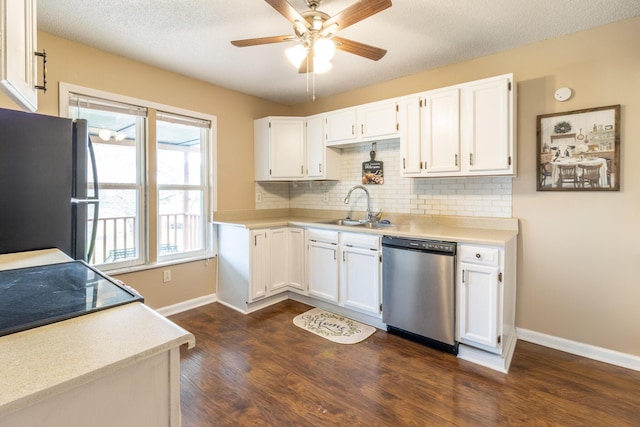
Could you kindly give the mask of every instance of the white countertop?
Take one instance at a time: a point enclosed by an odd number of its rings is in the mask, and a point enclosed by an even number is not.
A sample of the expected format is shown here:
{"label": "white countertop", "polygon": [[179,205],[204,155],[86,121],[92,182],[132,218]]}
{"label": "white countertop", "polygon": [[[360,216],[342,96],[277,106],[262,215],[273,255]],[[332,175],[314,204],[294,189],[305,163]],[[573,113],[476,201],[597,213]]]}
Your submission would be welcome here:
{"label": "white countertop", "polygon": [[[503,245],[508,241],[516,237],[518,233],[517,229],[499,229],[474,227],[480,220],[473,218],[468,219],[468,224],[458,225],[451,225],[426,221],[415,221],[386,228],[376,229],[357,226],[341,226],[333,224],[326,224],[327,218],[291,217],[275,217],[245,220],[218,221],[217,224],[235,225],[250,229],[267,228],[283,226],[296,226],[308,228],[315,228],[330,229],[345,232],[365,233],[383,235],[414,238],[448,241],[463,243],[489,245]],[[517,219],[511,220],[517,224]]]}
{"label": "white countertop", "polygon": [[[40,400],[89,382],[147,358],[185,344],[191,349],[195,344],[195,336],[157,313],[142,303],[136,302],[97,312],[36,328],[0,337],[0,417],[30,405]],[[14,268],[63,262],[70,260],[67,256],[56,250],[49,250],[16,254],[0,255],[0,269]]]}

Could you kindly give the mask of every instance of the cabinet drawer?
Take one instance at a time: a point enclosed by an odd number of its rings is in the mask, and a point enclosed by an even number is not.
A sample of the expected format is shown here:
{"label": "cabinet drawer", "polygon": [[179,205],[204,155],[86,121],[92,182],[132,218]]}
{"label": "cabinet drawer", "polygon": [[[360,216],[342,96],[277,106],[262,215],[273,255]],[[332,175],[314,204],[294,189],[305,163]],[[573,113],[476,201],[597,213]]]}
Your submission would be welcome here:
{"label": "cabinet drawer", "polygon": [[460,261],[468,263],[487,265],[498,266],[500,263],[500,248],[491,247],[475,246],[459,245],[459,252]]}
{"label": "cabinet drawer", "polygon": [[341,235],[341,243],[346,246],[350,246],[363,248],[376,250],[380,250],[380,236],[371,234],[357,233],[350,233],[342,232]]}
{"label": "cabinet drawer", "polygon": [[315,229],[307,229],[306,235],[308,240],[312,240],[322,242],[334,244],[338,244],[338,236],[339,236],[338,232],[334,231]]}

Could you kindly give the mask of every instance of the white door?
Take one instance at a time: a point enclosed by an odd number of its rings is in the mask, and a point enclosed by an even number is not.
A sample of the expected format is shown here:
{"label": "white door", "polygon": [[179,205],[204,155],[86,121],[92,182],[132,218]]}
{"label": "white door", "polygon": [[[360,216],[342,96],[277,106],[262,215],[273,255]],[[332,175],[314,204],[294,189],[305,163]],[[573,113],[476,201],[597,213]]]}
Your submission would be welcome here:
{"label": "white door", "polygon": [[379,251],[366,248],[362,248],[343,246],[341,256],[342,260],[341,277],[341,282],[343,291],[342,300],[344,306],[358,310],[378,315],[380,312],[380,296],[381,292],[380,283],[380,256]]}
{"label": "white door", "polygon": [[499,272],[498,268],[471,264],[461,263],[461,277],[459,281],[459,290],[458,294],[459,302],[459,337],[462,342],[471,344],[475,343],[500,351],[500,319],[499,315],[501,308],[500,290],[498,276]]}
{"label": "white door", "polygon": [[265,297],[270,279],[269,274],[269,267],[270,261],[269,256],[270,252],[267,239],[268,230],[252,230],[250,234],[250,274],[249,299],[251,301]]}
{"label": "white door", "polygon": [[405,177],[418,176],[422,173],[421,142],[420,115],[421,110],[420,103],[420,97],[415,96],[413,97],[405,98],[399,101],[399,108],[398,115],[400,139],[400,143],[401,165],[400,174]]}
{"label": "white door", "polygon": [[35,52],[37,44],[36,0],[6,0],[0,2],[0,42],[2,46],[0,50],[0,83],[3,91],[15,102],[24,109],[33,112],[37,110],[37,91],[35,87],[37,83],[36,60]]}
{"label": "white door", "polygon": [[337,303],[339,299],[338,253],[338,248],[337,244],[314,241],[308,240],[308,260],[307,265],[308,289],[309,295],[324,299],[332,302]]}
{"label": "white door", "polygon": [[397,104],[395,102],[383,102],[361,107],[358,112],[358,123],[360,136],[365,139],[384,137],[392,137],[397,135]]}
{"label": "white door", "polygon": [[288,228],[288,246],[289,250],[288,267],[288,274],[289,286],[297,290],[303,291],[306,290],[304,277],[305,271],[304,244],[304,229],[300,228]]}
{"label": "white door", "polygon": [[351,141],[357,138],[356,122],[357,118],[355,109],[348,109],[326,114],[325,117],[325,138],[327,145],[334,143],[338,143]]}
{"label": "white door", "polygon": [[306,124],[306,149],[307,159],[306,163],[307,167],[307,177],[312,178],[322,178],[326,170],[325,161],[324,130],[324,120],[322,116],[318,116],[307,119]]}
{"label": "white door", "polygon": [[460,129],[459,118],[460,114],[459,99],[459,89],[455,88],[442,91],[429,92],[423,95],[423,103],[421,109],[421,126],[422,158],[427,175],[431,173],[456,172],[460,171]]}
{"label": "white door", "polygon": [[292,118],[275,118],[270,121],[270,144],[271,178],[276,179],[285,179],[302,178],[304,175],[304,124],[302,119]]}
{"label": "white door", "polygon": [[268,289],[269,292],[275,292],[288,286],[288,275],[289,249],[288,244],[289,236],[287,227],[270,229],[267,235],[269,251],[269,275],[270,279]]}
{"label": "white door", "polygon": [[468,158],[464,159],[468,166],[468,171],[486,172],[494,172],[512,173],[511,142],[511,114],[512,100],[511,79],[504,77],[487,81],[483,81],[463,87],[463,121],[462,125],[465,130],[466,145],[469,149]]}

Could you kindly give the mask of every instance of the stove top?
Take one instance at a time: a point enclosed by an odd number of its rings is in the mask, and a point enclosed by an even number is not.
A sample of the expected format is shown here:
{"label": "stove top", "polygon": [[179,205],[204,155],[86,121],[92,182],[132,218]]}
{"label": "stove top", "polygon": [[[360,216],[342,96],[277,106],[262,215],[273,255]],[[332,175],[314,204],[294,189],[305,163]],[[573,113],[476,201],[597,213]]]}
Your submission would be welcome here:
{"label": "stove top", "polygon": [[9,334],[79,316],[93,312],[137,301],[143,302],[143,298],[136,293],[117,283],[81,260],[64,263],[0,271],[0,336]]}

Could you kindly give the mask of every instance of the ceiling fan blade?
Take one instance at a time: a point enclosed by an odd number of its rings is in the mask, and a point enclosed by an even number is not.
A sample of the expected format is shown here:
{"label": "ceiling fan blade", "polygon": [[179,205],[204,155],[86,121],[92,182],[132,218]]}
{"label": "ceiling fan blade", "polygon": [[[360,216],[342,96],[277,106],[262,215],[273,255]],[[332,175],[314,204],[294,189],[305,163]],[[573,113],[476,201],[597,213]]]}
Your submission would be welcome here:
{"label": "ceiling fan blade", "polygon": [[293,24],[297,21],[301,22],[307,29],[311,26],[306,19],[295,9],[289,4],[287,0],[265,0],[268,4]]}
{"label": "ceiling fan blade", "polygon": [[259,45],[275,43],[283,42],[293,40],[295,39],[295,36],[289,35],[284,36],[276,36],[257,38],[238,40],[231,41],[231,44],[238,47],[243,47]]}
{"label": "ceiling fan blade", "polygon": [[334,23],[338,24],[338,29],[342,30],[347,27],[365,19],[392,6],[391,0],[363,0],[353,4],[332,17],[325,21],[323,27],[328,27]]}
{"label": "ceiling fan blade", "polygon": [[387,50],[376,47],[347,39],[340,37],[336,36],[332,38],[336,43],[336,48],[343,51],[370,59],[376,61],[384,57],[387,52]]}

